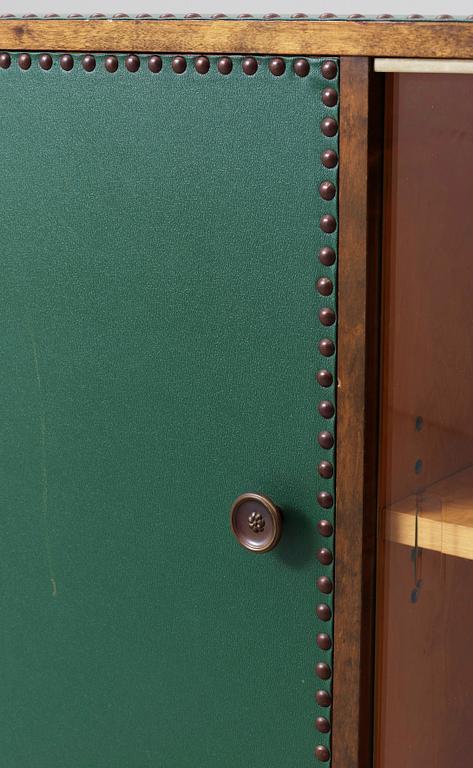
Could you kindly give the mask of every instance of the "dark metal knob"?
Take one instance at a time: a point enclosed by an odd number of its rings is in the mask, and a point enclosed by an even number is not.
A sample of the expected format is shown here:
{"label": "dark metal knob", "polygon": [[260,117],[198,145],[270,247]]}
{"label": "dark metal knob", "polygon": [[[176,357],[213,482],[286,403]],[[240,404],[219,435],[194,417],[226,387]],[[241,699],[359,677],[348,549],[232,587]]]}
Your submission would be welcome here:
{"label": "dark metal knob", "polygon": [[248,550],[256,552],[268,552],[276,546],[280,538],[282,530],[282,517],[281,512],[271,499],[263,495],[254,493],[246,493],[236,498],[231,511],[231,528],[239,543]]}

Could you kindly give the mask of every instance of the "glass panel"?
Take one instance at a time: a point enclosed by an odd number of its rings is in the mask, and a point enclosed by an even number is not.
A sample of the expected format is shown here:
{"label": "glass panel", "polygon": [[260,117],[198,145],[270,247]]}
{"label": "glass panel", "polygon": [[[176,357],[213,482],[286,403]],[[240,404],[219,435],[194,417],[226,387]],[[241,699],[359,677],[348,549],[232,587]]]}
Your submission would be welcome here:
{"label": "glass panel", "polygon": [[378,598],[376,768],[470,768],[473,739],[473,393],[473,76],[459,75],[402,74],[388,77],[385,210],[383,265],[382,413],[380,469],[380,514]]}

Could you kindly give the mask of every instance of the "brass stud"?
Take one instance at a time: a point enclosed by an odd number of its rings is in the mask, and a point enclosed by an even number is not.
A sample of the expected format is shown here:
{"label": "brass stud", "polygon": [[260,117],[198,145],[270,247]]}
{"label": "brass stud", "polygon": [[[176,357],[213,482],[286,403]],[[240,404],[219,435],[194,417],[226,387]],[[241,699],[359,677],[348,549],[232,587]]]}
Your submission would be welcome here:
{"label": "brass stud", "polygon": [[322,19],[326,19],[337,18],[337,15],[333,13],[329,12],[325,12],[325,13],[320,14],[319,18]]}
{"label": "brass stud", "polygon": [[335,410],[333,403],[327,400],[324,400],[319,403],[318,407],[318,411],[321,416],[326,419],[330,419],[334,416]]}
{"label": "brass stud", "polygon": [[27,13],[22,16],[23,19],[37,19],[38,17],[38,15],[34,13]]}
{"label": "brass stud", "polygon": [[325,266],[331,266],[335,263],[336,257],[335,251],[330,247],[323,247],[319,252],[319,261]]}
{"label": "brass stud", "polygon": [[268,13],[263,16],[263,17],[265,20],[278,19],[280,18],[280,15],[276,13]]}
{"label": "brass stud", "polygon": [[242,69],[245,74],[251,76],[255,74],[258,68],[258,64],[257,60],[253,57],[245,57],[242,61]]}
{"label": "brass stud", "polygon": [[323,387],[328,387],[332,385],[333,381],[333,376],[327,369],[323,369],[317,372],[317,380],[319,384]]}
{"label": "brass stud", "polygon": [[322,745],[318,745],[315,750],[315,756],[319,761],[324,762],[328,762],[330,758],[330,754],[329,751],[326,747]]}
{"label": "brass stud", "polygon": [[328,357],[332,356],[335,351],[335,345],[333,341],[329,339],[324,339],[319,340],[319,351],[323,356]]}
{"label": "brass stud", "polygon": [[307,59],[303,58],[299,58],[294,61],[293,68],[295,74],[300,77],[305,77],[309,74],[310,70],[310,65]]}
{"label": "brass stud", "polygon": [[230,74],[233,68],[233,63],[231,57],[223,57],[218,60],[217,67],[218,70],[221,74],[226,75]]}
{"label": "brass stud", "polygon": [[321,70],[322,74],[325,79],[333,79],[336,77],[338,69],[337,68],[337,64],[332,60],[327,60],[322,63]]}
{"label": "brass stud", "polygon": [[324,296],[328,296],[332,294],[333,288],[333,284],[329,277],[321,277],[317,282],[317,289],[318,293]]}
{"label": "brass stud", "polygon": [[348,19],[353,20],[365,18],[366,17],[362,14],[358,13],[355,13],[348,16]]}
{"label": "brass stud", "polygon": [[151,14],[147,13],[138,13],[135,18],[138,19],[151,19],[153,18]]}
{"label": "brass stud", "polygon": [[129,15],[123,12],[117,12],[119,13],[115,13],[112,18],[115,19],[124,19],[129,18]]}
{"label": "brass stud", "polygon": [[316,640],[318,647],[322,650],[330,650],[332,646],[332,642],[330,636],[326,633],[318,633]]}
{"label": "brass stud", "polygon": [[321,160],[323,165],[327,168],[335,168],[338,163],[338,158],[337,154],[334,150],[328,149],[330,150],[326,150],[322,153]]}
{"label": "brass stud", "polygon": [[333,137],[337,134],[338,130],[338,123],[333,117],[327,117],[322,120],[321,126],[321,130],[323,134],[327,137]]}
{"label": "brass stud", "polygon": [[330,679],[331,675],[331,669],[329,665],[324,662],[319,662],[316,666],[316,672],[317,676],[321,679],[326,680]]}
{"label": "brass stud", "polygon": [[175,73],[180,74],[184,73],[186,71],[187,65],[186,59],[182,56],[176,56],[172,61],[172,68]]}
{"label": "brass stud", "polygon": [[209,72],[210,66],[210,62],[207,56],[198,56],[194,61],[195,70],[200,74],[205,74]]}
{"label": "brass stud", "polygon": [[41,69],[46,70],[50,70],[53,64],[53,60],[50,54],[41,54],[39,58],[39,65]]}
{"label": "brass stud", "polygon": [[318,466],[319,475],[324,478],[328,479],[332,478],[333,474],[333,466],[330,462],[326,461],[321,461]]}
{"label": "brass stud", "polygon": [[321,447],[327,450],[332,448],[334,444],[334,438],[332,434],[325,430],[319,433],[318,438],[318,442]]}
{"label": "brass stud", "polygon": [[19,55],[18,59],[18,63],[19,67],[23,70],[28,70],[31,66],[31,56],[27,53],[23,53]]}
{"label": "brass stud", "polygon": [[327,307],[323,307],[319,312],[319,319],[322,325],[326,326],[330,326],[335,323],[336,317],[334,310]]}
{"label": "brass stud", "polygon": [[155,73],[159,73],[162,68],[162,60],[160,56],[156,55],[151,55],[148,60],[148,68],[150,72]]}
{"label": "brass stud", "polygon": [[443,20],[450,20],[454,18],[452,15],[448,14],[443,14],[436,16],[436,19]]}
{"label": "brass stud", "polygon": [[101,13],[95,13],[90,16],[91,19],[105,19],[107,18],[105,14]]}
{"label": "brass stud", "polygon": [[238,14],[237,18],[242,19],[253,18],[253,15],[248,13]]}
{"label": "brass stud", "polygon": [[82,65],[85,71],[90,72],[91,72],[95,69],[96,65],[96,61],[94,56],[90,54],[88,54],[83,57],[82,61]]}
{"label": "brass stud", "polygon": [[220,19],[227,18],[227,14],[223,13],[216,13],[211,16],[212,19]]}
{"label": "brass stud", "polygon": [[84,17],[82,14],[78,13],[71,13],[73,14],[69,14],[67,18],[70,19],[83,19]]}
{"label": "brass stud", "polygon": [[323,603],[317,606],[316,611],[317,616],[320,620],[325,622],[331,620],[332,613],[330,608],[327,604]]}
{"label": "brass stud", "polygon": [[72,55],[68,54],[64,54],[60,57],[59,61],[60,67],[65,71],[71,71],[73,68],[74,64],[74,60]]}
{"label": "brass stud", "polygon": [[159,16],[160,19],[167,19],[176,18],[175,14],[171,13],[164,13]]}
{"label": "brass stud", "polygon": [[332,582],[330,578],[326,576],[322,576],[317,579],[317,587],[319,591],[325,594],[329,594],[333,591],[333,586]]}
{"label": "brass stud", "polygon": [[11,56],[6,52],[2,52],[0,55],[0,68],[4,69],[8,69],[11,65]]}
{"label": "brass stud", "polygon": [[322,93],[322,101],[326,107],[333,107],[337,105],[338,101],[338,95],[337,91],[333,88],[325,88]]}
{"label": "brass stud", "polygon": [[44,18],[47,19],[60,18],[60,15],[56,13],[48,13],[50,14],[45,14]]}
{"label": "brass stud", "polygon": [[322,690],[318,690],[315,696],[317,704],[322,707],[329,707],[332,703],[332,699],[331,695],[329,691]]}
{"label": "brass stud", "polygon": [[322,733],[329,733],[331,728],[329,720],[324,717],[321,716],[317,717],[315,722],[315,726],[318,731]]}
{"label": "brass stud", "polygon": [[111,73],[115,73],[117,71],[118,67],[118,59],[115,55],[110,55],[105,58],[104,65],[106,70]]}
{"label": "brass stud", "polygon": [[284,74],[286,66],[284,59],[280,58],[281,57],[271,58],[268,65],[270,71],[274,76],[278,77]]}
{"label": "brass stud", "polygon": [[130,72],[135,73],[139,70],[140,66],[140,60],[139,56],[132,54],[126,57],[125,63],[126,69]]}
{"label": "brass stud", "polygon": [[329,509],[333,507],[333,496],[327,491],[320,491],[317,496],[317,499],[320,506],[325,509]]}
{"label": "brass stud", "polygon": [[381,20],[386,19],[390,19],[394,18],[392,14],[386,13],[385,14],[381,14],[377,16],[377,19]]}
{"label": "brass stud", "polygon": [[305,19],[309,18],[308,14],[302,13],[294,13],[296,14],[292,14],[291,17],[293,19]]}
{"label": "brass stud", "polygon": [[320,227],[323,232],[329,234],[333,233],[336,229],[336,221],[334,217],[329,214],[324,214],[320,220]]}
{"label": "brass stud", "polygon": [[411,19],[420,19],[424,18],[423,15],[419,14],[411,14],[406,18]]}
{"label": "brass stud", "polygon": [[333,560],[333,556],[331,551],[327,548],[322,548],[318,550],[317,557],[319,561],[323,565],[330,565]]}
{"label": "brass stud", "polygon": [[327,537],[331,536],[333,533],[333,526],[331,522],[327,520],[320,520],[317,527],[319,532],[322,536]]}
{"label": "brass stud", "polygon": [[184,16],[185,19],[197,19],[201,18],[201,15],[198,13],[189,13]]}
{"label": "brass stud", "polygon": [[321,183],[319,187],[319,193],[322,198],[327,201],[331,200],[335,197],[336,193],[336,188],[333,182],[326,180]]}

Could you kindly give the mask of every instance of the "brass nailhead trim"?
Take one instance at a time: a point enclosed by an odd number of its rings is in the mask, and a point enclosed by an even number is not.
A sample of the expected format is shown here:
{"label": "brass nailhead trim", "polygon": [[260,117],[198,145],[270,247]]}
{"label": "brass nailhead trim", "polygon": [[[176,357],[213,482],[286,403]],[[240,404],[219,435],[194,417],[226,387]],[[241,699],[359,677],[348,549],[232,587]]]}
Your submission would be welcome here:
{"label": "brass nailhead trim", "polygon": [[329,691],[323,690],[318,690],[316,693],[316,700],[319,706],[323,707],[327,707],[331,706],[332,702],[332,697]]}
{"label": "brass nailhead trim", "polygon": [[326,576],[320,576],[317,580],[317,586],[320,592],[324,594],[330,594],[333,589],[333,584],[330,578]]}
{"label": "brass nailhead trim", "polygon": [[318,633],[316,640],[317,644],[320,649],[325,651],[330,650],[332,646],[332,642],[330,636],[326,633]]}
{"label": "brass nailhead trim", "polygon": [[316,673],[319,678],[325,680],[329,679],[331,676],[331,669],[329,665],[325,663],[321,662],[317,664],[316,669]]}
{"label": "brass nailhead trim", "polygon": [[28,70],[31,66],[31,57],[28,53],[23,53],[19,55],[18,59],[18,63],[19,67],[23,70]]}
{"label": "brass nailhead trim", "polygon": [[333,526],[331,522],[327,520],[323,519],[318,522],[318,530],[321,535],[325,537],[330,537],[333,533]]}
{"label": "brass nailhead trim", "polygon": [[[327,236],[328,242],[319,250],[318,259],[322,273],[317,277],[316,292],[321,297],[333,297],[334,287],[332,275],[326,273],[326,268],[334,267],[336,263],[336,251],[330,240],[337,231],[337,222],[334,214],[327,212],[322,215],[319,222],[320,230]],[[322,135],[329,140],[335,138],[338,133],[338,122],[330,111],[338,105],[338,90],[330,85],[322,89],[320,98],[326,112],[321,121],[320,128]],[[318,660],[315,670],[317,678],[326,682],[328,690],[317,690],[316,701],[320,707],[330,707],[332,702],[331,689],[332,667],[324,660]],[[319,184],[319,196],[324,201],[329,202],[335,200],[337,192],[336,179],[328,177]],[[316,582],[318,593],[330,601],[333,591],[333,582],[331,572],[319,574]],[[334,326],[336,321],[335,306],[319,306],[318,317],[320,325],[328,328]],[[323,149],[320,160],[323,167],[336,172],[338,164],[338,154],[331,146]],[[322,487],[317,494],[318,506],[323,510],[331,510],[334,506],[334,497],[332,492]],[[326,481],[332,481],[334,470],[332,461],[322,460],[318,466],[318,473],[322,484]],[[333,547],[322,547],[317,550],[317,558],[321,566],[328,569],[333,563]],[[326,80],[334,80],[338,73],[337,63],[332,60],[326,60],[321,63],[321,75]],[[321,399],[318,404],[318,412],[324,419],[331,420],[335,415],[335,405],[331,400]],[[335,443],[334,434],[326,429],[318,433],[318,444],[325,450],[333,450]],[[335,352],[335,341],[329,338],[323,338],[318,341],[318,352],[325,357],[332,357]],[[332,619],[332,608],[330,602],[321,602],[315,608],[319,621],[328,622]],[[332,372],[322,368],[317,373],[317,382],[321,388],[333,387],[334,377]],[[330,652],[332,648],[332,638],[328,632],[317,633],[316,643],[321,652]],[[326,539],[333,537],[334,527],[330,520],[320,519],[317,524],[318,533]],[[330,749],[324,744],[317,744],[313,753],[320,762],[328,762],[330,758]],[[316,729],[321,733],[326,734],[330,733],[331,725],[329,718],[320,716],[315,721]],[[332,18],[326,13],[323,18]]]}
{"label": "brass nailhead trim", "polygon": [[[332,612],[329,606],[324,603],[320,603],[322,604],[317,605],[316,610],[317,615],[320,620],[325,622],[330,620],[332,616]],[[321,667],[326,667],[327,665],[321,663],[317,665]],[[329,675],[323,679],[328,679]]]}
{"label": "brass nailhead trim", "polygon": [[118,58],[114,55],[110,55],[105,58],[104,65],[106,70],[111,73],[115,73],[117,71],[119,62],[118,63]]}
{"label": "brass nailhead trim", "polygon": [[331,727],[329,722],[327,718],[323,717],[318,717],[315,722],[315,726],[317,730],[323,733],[327,733],[330,732]]}
{"label": "brass nailhead trim", "polygon": [[[238,60],[245,75],[254,76],[260,68],[260,61],[254,56],[235,57],[223,56],[217,60],[217,71],[223,75],[228,75],[234,70],[234,60]],[[171,69],[177,74],[183,74],[188,70],[191,60],[196,73],[207,74],[211,66],[210,58],[203,54],[192,58],[176,54],[170,61]],[[286,73],[287,63],[283,57],[273,57],[268,60],[268,70],[277,79]],[[142,57],[136,54],[129,54],[124,61],[125,69],[131,73],[136,73],[141,69]],[[293,65],[293,71],[299,77],[306,77],[310,71],[310,65],[307,59],[295,59]],[[163,69],[163,60],[158,54],[146,56],[149,72],[158,73]],[[114,54],[109,54],[103,61],[104,68],[110,73],[116,73],[120,66],[120,58]],[[96,69],[97,61],[94,54],[83,54],[79,61],[86,72],[92,72]],[[74,67],[75,62],[72,54],[63,54],[59,59],[60,68],[70,72]],[[40,54],[39,65],[42,69],[47,70],[53,68],[53,57],[49,54]],[[19,66],[26,71],[31,65],[31,56],[27,53],[20,53],[18,60]],[[328,168],[334,167],[339,162],[335,154],[329,151],[322,160]],[[8,52],[2,52],[0,56],[0,68],[8,69],[12,63]],[[335,196],[335,188],[331,182],[325,182],[325,199],[330,200]],[[322,125],[322,130],[335,130],[331,117],[325,129]],[[88,18],[106,18],[104,14],[94,14]],[[189,14],[184,18],[200,18],[199,14]],[[141,14],[135,18],[154,18],[147,14]],[[159,18],[174,18],[173,14],[163,14]],[[112,18],[129,18],[125,15],[118,14]],[[213,18],[224,18],[226,14],[216,14]],[[58,14],[50,14],[47,18],[58,18]],[[67,18],[85,18],[75,14]],[[322,93],[336,92],[332,89],[327,89]]]}
{"label": "brass nailhead trim", "polygon": [[321,745],[318,745],[315,750],[315,755],[318,760],[322,762],[328,762],[330,759],[330,754],[329,750],[325,747]]}

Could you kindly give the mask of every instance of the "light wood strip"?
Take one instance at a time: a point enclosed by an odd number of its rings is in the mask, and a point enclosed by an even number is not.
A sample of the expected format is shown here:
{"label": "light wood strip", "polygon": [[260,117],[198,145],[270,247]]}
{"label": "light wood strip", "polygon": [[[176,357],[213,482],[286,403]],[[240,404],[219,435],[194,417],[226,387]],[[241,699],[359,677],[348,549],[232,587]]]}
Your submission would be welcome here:
{"label": "light wood strip", "polygon": [[[427,488],[425,492],[417,496],[413,495],[391,506],[386,512],[386,538],[393,542],[440,552],[444,554],[473,560],[473,466]],[[416,509],[418,512],[416,532]]]}
{"label": "light wood strip", "polygon": [[473,61],[469,60],[447,59],[428,59],[384,58],[375,58],[374,63],[374,68],[376,72],[392,73],[433,73],[456,74],[473,74]]}
{"label": "light wood strip", "polygon": [[303,55],[327,55],[432,58],[473,58],[473,24],[466,22],[315,21],[305,20],[248,21],[244,20],[108,20],[93,19],[55,20],[34,19],[26,20],[3,19],[0,23],[0,48],[12,50],[38,50],[101,51],[241,53]]}

